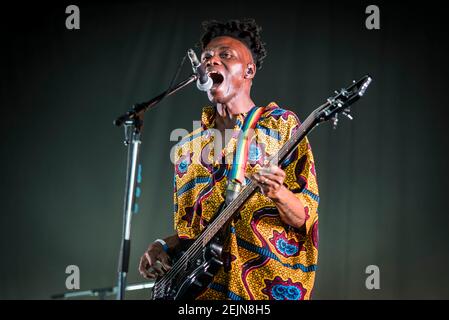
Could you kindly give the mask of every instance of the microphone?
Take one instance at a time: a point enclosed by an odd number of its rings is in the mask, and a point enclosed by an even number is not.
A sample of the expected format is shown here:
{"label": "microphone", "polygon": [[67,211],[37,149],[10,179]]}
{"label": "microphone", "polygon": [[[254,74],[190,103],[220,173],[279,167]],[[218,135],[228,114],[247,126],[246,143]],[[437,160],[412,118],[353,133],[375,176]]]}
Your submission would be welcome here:
{"label": "microphone", "polygon": [[197,88],[202,91],[207,91],[211,89],[213,85],[213,81],[212,80],[201,66],[201,65],[198,59],[194,50],[190,49],[188,51],[188,56],[191,62],[193,71],[198,77],[197,84]]}

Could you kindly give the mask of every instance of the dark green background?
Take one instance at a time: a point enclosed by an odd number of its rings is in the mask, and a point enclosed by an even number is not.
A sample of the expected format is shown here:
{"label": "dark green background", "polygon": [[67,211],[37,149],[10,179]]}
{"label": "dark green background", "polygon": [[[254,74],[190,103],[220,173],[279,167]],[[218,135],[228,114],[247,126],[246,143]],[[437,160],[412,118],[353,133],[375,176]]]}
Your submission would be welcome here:
{"label": "dark green background", "polygon": [[[66,265],[76,264],[81,269],[81,290],[115,285],[121,228],[126,158],[122,129],[112,126],[112,120],[135,103],[148,99],[166,88],[181,58],[200,38],[202,20],[254,17],[264,30],[262,34],[269,53],[254,82],[252,99],[260,105],[273,101],[296,112],[302,120],[336,90],[368,73],[375,78],[365,97],[353,107],[354,121],[340,120],[340,129],[333,131],[329,123],[320,126],[308,136],[314,151],[320,191],[320,253],[314,299],[449,299],[449,248],[447,186],[447,137],[448,51],[443,10],[439,3],[377,2],[381,12],[381,30],[365,29],[365,9],[369,2],[344,1],[246,2],[242,4],[227,2],[202,3],[98,2],[75,1],[59,4],[17,4],[1,10],[1,177],[0,299],[47,299],[53,294],[65,291]],[[207,96],[190,86],[146,115],[142,149],[143,179],[139,213],[133,217],[131,262],[128,282],[142,282],[137,270],[138,260],[150,241],[172,233],[172,167],[168,154],[174,143],[168,137],[175,128],[192,129],[192,120],[199,120],[201,107],[207,104]],[[65,29],[65,6],[78,3],[81,11],[81,30]],[[380,267],[380,290],[367,290],[365,269],[369,264]],[[148,291],[129,294],[127,298],[146,298]],[[185,65],[181,78],[188,76],[189,68]]]}

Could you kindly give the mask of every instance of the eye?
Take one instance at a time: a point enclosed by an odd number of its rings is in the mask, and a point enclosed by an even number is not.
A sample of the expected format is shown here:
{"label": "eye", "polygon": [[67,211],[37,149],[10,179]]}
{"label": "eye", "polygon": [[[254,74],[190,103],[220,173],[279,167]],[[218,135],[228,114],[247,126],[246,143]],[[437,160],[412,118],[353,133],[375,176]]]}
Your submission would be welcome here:
{"label": "eye", "polygon": [[208,52],[206,53],[204,53],[202,59],[203,62],[206,60],[210,59],[212,56],[212,54]]}
{"label": "eye", "polygon": [[232,54],[228,51],[226,51],[220,54],[222,55],[219,55],[223,58],[228,59],[232,58]]}

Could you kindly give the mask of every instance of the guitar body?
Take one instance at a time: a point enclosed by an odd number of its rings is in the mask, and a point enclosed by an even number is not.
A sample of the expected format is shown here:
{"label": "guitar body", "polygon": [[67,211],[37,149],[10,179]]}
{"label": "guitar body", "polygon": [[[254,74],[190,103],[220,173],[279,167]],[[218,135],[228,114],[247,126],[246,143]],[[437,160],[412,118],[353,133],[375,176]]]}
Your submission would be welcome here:
{"label": "guitar body", "polygon": [[[164,276],[157,279],[154,286],[152,300],[193,300],[203,292],[212,281],[220,268],[223,264],[221,257],[223,246],[220,240],[217,238],[202,249],[201,254],[186,261],[182,270],[171,277]],[[181,252],[178,256],[185,259],[185,252]]]}

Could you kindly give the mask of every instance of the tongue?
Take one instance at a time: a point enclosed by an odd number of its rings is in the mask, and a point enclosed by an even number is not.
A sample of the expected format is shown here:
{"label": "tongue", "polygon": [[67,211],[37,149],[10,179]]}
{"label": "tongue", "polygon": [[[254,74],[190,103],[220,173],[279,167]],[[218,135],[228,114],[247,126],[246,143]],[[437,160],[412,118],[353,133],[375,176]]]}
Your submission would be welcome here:
{"label": "tongue", "polygon": [[213,86],[217,87],[218,86],[224,81],[224,80],[223,76],[219,74],[214,73],[210,75],[211,78],[213,82]]}

